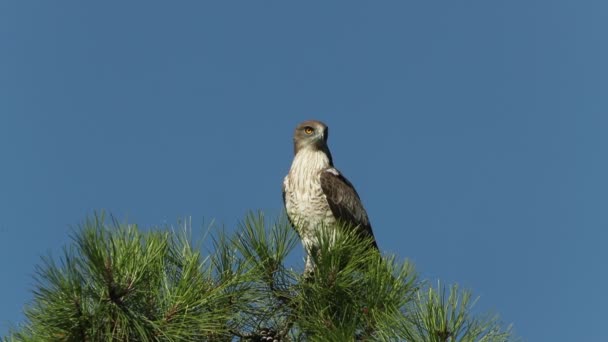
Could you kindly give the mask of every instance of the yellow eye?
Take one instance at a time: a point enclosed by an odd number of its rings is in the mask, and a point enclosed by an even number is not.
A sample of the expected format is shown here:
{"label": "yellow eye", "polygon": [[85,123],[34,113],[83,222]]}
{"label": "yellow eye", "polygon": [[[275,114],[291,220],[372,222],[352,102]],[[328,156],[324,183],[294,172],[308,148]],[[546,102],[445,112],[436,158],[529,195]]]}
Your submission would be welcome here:
{"label": "yellow eye", "polygon": [[304,130],[305,133],[309,135],[313,133],[314,130],[310,127],[306,127]]}

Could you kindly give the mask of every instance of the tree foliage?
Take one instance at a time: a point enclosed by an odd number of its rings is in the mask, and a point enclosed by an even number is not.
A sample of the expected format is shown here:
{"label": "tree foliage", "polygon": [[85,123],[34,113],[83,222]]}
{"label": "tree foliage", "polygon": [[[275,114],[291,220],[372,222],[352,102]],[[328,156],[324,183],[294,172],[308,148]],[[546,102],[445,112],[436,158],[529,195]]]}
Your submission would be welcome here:
{"label": "tree foliage", "polygon": [[368,242],[340,227],[322,227],[317,235],[318,249],[312,256],[316,266],[313,273],[304,275],[286,264],[286,258],[298,244],[297,236],[284,217],[269,223],[260,212],[247,216],[232,235],[221,231],[212,236],[212,251],[205,254],[192,243],[188,225],[178,232],[170,230],[143,230],[132,224],[123,224],[99,214],[87,219],[73,235],[73,241],[58,259],[46,257],[36,271],[36,282],[32,301],[25,309],[26,321],[11,331],[4,341],[340,341],[423,341],[434,342],[463,341],[512,341],[510,328],[503,328],[495,317],[481,319],[472,315],[471,293],[454,286],[447,288],[439,283],[436,288],[419,279],[411,263],[399,261],[393,256],[382,256],[370,247]]}

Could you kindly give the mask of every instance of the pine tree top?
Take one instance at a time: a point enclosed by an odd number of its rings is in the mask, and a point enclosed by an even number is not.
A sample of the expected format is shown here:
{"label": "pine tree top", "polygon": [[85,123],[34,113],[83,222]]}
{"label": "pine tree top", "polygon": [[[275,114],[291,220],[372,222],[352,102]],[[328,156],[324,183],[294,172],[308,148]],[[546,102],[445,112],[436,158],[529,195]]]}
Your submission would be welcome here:
{"label": "pine tree top", "polygon": [[514,339],[509,327],[503,328],[496,317],[475,317],[471,312],[471,293],[456,286],[445,287],[439,283],[434,287],[419,279],[411,263],[397,260],[396,256],[383,256],[368,247],[369,242],[338,227],[326,227],[318,232],[319,249],[313,256],[316,266],[313,274],[302,275],[302,271],[286,265],[286,258],[297,244],[297,237],[284,217],[270,222],[259,213],[247,215],[232,236],[220,231],[212,236],[213,251],[205,255],[192,243],[189,224],[183,224],[180,230],[142,230],[136,225],[109,220],[103,214],[90,217],[82,223],[60,258],[45,257],[37,269],[33,300],[25,309],[26,321],[13,329],[4,341],[339,341],[509,341]]}

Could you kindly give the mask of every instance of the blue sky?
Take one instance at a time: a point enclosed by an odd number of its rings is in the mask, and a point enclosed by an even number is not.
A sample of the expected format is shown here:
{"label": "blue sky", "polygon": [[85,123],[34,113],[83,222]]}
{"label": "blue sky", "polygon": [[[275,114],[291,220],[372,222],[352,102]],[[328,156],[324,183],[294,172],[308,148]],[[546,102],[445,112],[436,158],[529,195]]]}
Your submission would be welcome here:
{"label": "blue sky", "polygon": [[330,125],[330,147],[337,167],[355,184],[367,208],[381,250],[413,260],[423,277],[459,283],[481,297],[477,310],[498,312],[505,323],[513,323],[518,335],[529,341],[606,341],[608,206],[608,66],[608,5],[603,1],[469,1],[227,2],[127,2],[113,3],[22,1],[0,2],[0,266],[3,271],[1,286],[0,334],[23,319],[22,306],[31,299],[34,269],[43,254],[58,253],[67,242],[72,228],[96,209],[106,209],[117,216],[146,226],[172,224],[189,215],[200,230],[212,219],[231,227],[249,210],[261,209],[272,215],[282,211],[280,188],[292,158],[291,134],[297,122],[314,117]]}

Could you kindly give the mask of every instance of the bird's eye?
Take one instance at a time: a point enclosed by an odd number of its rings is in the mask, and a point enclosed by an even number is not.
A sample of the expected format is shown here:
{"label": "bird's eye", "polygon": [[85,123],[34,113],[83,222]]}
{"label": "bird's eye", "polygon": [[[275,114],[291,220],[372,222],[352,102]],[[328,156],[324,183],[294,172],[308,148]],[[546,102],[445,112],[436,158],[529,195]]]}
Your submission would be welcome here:
{"label": "bird's eye", "polygon": [[314,128],[309,127],[305,127],[304,132],[309,135],[312,134],[314,130],[312,129]]}

